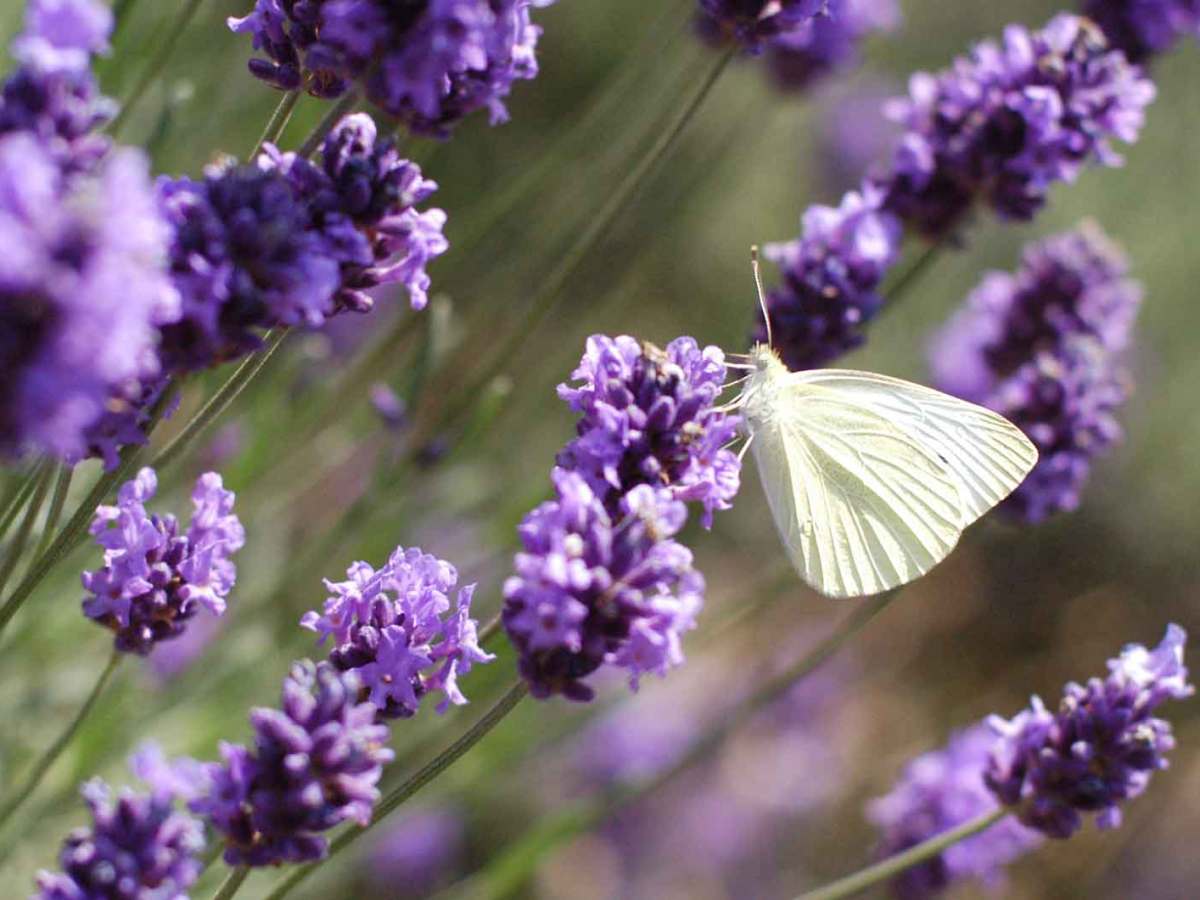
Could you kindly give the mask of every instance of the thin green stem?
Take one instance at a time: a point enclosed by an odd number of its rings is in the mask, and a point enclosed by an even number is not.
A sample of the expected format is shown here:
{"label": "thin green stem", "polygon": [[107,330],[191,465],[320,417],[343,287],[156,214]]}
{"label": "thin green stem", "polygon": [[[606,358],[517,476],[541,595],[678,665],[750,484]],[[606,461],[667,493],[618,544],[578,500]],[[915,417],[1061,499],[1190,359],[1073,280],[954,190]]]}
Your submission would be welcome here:
{"label": "thin green stem", "polygon": [[501,616],[498,614],[487,622],[478,632],[478,641],[481,645],[489,643],[494,637],[500,633],[502,625]]}
{"label": "thin green stem", "polygon": [[[143,448],[139,446],[127,446],[121,451],[119,463],[113,470],[102,475],[68,521],[58,532],[45,551],[36,558],[21,581],[0,608],[0,633],[5,628],[24,602],[50,570],[83,539],[96,508],[106,500],[113,488],[127,477]],[[173,399],[174,390],[168,385],[151,409],[145,427],[148,438]]]}
{"label": "thin green stem", "polygon": [[4,591],[23,553],[53,479],[54,465],[47,464],[39,475],[33,492],[17,530],[5,553],[4,559],[0,566],[0,595]]}
{"label": "thin green stem", "polygon": [[347,847],[447,769],[473,747],[502,720],[527,695],[527,688],[522,680],[512,686],[485,715],[480,718],[467,732],[429,763],[387,795],[377,806],[370,824],[366,828],[346,830],[333,841],[325,860],[300,866],[267,895],[263,900],[280,900],[303,881],[319,866]]}
{"label": "thin green stem", "polygon": [[65,729],[39,759],[19,790],[0,807],[0,827],[2,827],[32,794],[41,783],[46,774],[67,747],[91,712],[112,678],[123,655],[115,649],[83,704]]}
{"label": "thin green stem", "polygon": [[287,335],[288,331],[279,331],[269,336],[265,346],[262,350],[243,361],[233,373],[179,434],[155,456],[150,465],[157,470],[172,463],[229,407],[258,374],[279,348]]}
{"label": "thin green stem", "polygon": [[229,900],[236,895],[241,886],[250,873],[250,868],[246,866],[238,866],[232,870],[213,896],[212,900]]}
{"label": "thin green stem", "polygon": [[[590,255],[595,245],[604,238],[646,178],[664,158],[696,115],[733,58],[733,51],[729,51],[718,58],[689,101],[683,104],[677,116],[661,134],[649,151],[638,160],[625,179],[611,195],[588,226],[566,252],[558,265],[541,284],[531,301],[487,363],[472,372],[472,378],[449,404],[447,412],[441,417],[443,422],[457,418],[483,387],[501,370],[512,362],[516,350],[552,313],[561,297],[562,289],[576,270]],[[430,427],[416,427],[412,446],[420,448],[430,435]]]}
{"label": "thin green stem", "polygon": [[902,872],[937,856],[952,846],[990,828],[1012,813],[1012,809],[1005,807],[1000,807],[936,836],[853,874],[813,891],[801,895],[797,900],[840,900],[887,881]]}
{"label": "thin green stem", "polygon": [[58,478],[54,490],[41,537],[34,554],[35,559],[41,557],[45,552],[50,542],[61,517],[74,475],[74,466],[67,464],[61,464]]}
{"label": "thin green stem", "polygon": [[882,292],[885,301],[883,309],[888,310],[899,301],[920,279],[933,265],[945,245],[941,242],[929,244],[923,248],[918,256],[895,276],[884,288]]}
{"label": "thin green stem", "polygon": [[0,539],[4,536],[24,507],[29,498],[38,485],[46,467],[51,464],[46,461],[42,461],[32,468],[9,499],[8,503],[0,515]]}
{"label": "thin green stem", "polygon": [[300,157],[309,158],[315,153],[321,143],[337,123],[352,110],[359,100],[358,90],[349,90],[338,101],[307,137],[297,152]]}
{"label": "thin green stem", "polygon": [[113,7],[113,17],[114,21],[113,30],[114,35],[120,32],[137,0],[115,0]]}
{"label": "thin green stem", "polygon": [[137,105],[149,87],[159,76],[171,58],[181,37],[199,10],[204,0],[185,0],[165,36],[151,60],[124,101],[122,107],[110,126],[110,132],[114,135],[118,134],[127,121],[131,110]]}
{"label": "thin green stem", "polygon": [[663,787],[723,744],[728,737],[765,706],[778,698],[824,663],[880,613],[901,591],[895,589],[862,602],[840,626],[795,664],[762,684],[756,691],[735,707],[733,713],[702,734],[674,764],[647,778],[614,787],[598,796],[590,797],[569,806],[535,825],[489,863],[487,868],[452,893],[456,896],[486,896],[490,898],[512,895],[519,890],[547,852],[574,836],[597,826],[617,811]]}
{"label": "thin green stem", "polygon": [[282,133],[290,119],[301,94],[300,90],[293,90],[285,93],[280,100],[248,159],[252,160],[256,158],[267,143],[277,143]]}

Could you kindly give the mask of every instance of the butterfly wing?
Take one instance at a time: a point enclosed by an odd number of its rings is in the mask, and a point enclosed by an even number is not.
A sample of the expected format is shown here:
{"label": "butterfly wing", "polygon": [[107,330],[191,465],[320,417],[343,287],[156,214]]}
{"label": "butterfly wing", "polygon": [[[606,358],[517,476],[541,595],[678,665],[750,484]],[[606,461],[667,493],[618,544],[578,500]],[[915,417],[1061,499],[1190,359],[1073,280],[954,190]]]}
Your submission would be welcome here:
{"label": "butterfly wing", "polygon": [[892,377],[861,371],[827,369],[802,372],[792,376],[798,381],[833,392],[843,401],[876,412],[939,456],[958,480],[963,498],[964,528],[1001,501],[1019,485],[1037,462],[1037,449],[1017,427],[995,412],[929,388]]}
{"label": "butterfly wing", "polygon": [[921,576],[949,554],[963,530],[964,504],[958,479],[938,454],[878,411],[837,390],[790,375],[774,392],[769,415],[748,415],[754,453],[778,530],[796,569],[810,586],[831,597],[863,596],[888,590]]}

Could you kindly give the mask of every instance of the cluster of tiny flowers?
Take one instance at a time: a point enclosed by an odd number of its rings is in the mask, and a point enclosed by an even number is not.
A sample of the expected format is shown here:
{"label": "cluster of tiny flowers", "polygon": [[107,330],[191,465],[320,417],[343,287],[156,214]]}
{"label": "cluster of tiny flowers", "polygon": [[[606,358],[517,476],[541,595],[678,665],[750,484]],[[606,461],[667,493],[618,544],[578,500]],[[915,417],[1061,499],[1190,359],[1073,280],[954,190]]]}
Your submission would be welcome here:
{"label": "cluster of tiny flowers", "polygon": [[553,475],[557,497],[533,510],[518,528],[524,550],[514,559],[514,574],[505,582],[503,624],[520,657],[520,669],[534,696],[544,698],[558,693],[580,702],[590,700],[595,692],[582,680],[606,663],[625,668],[635,689],[640,676],[649,673],[663,674],[683,661],[680,634],[692,628],[703,601],[704,581],[692,567],[691,551],[672,539],[686,521],[686,507],[667,492],[641,483],[623,495],[616,516],[611,515],[582,474],[557,468]]}
{"label": "cluster of tiny flowers", "polygon": [[346,582],[325,582],[332,595],[326,600],[322,613],[311,611],[302,618],[301,625],[320,634],[321,640],[334,639],[329,661],[339,670],[354,672],[360,681],[361,699],[371,702],[385,718],[409,717],[416,713],[424,696],[438,690],[445,696],[437,711],[468,702],[458,687],[458,678],[468,673],[474,665],[495,659],[479,647],[476,621],[469,616],[474,584],[461,588],[452,612],[450,597],[459,576],[452,565],[416,548],[398,547],[379,571],[361,561],[348,568]]}
{"label": "cluster of tiny flowers", "polygon": [[1111,46],[1124,52],[1131,62],[1144,64],[1154,57],[1169,50],[1179,38],[1189,35],[1200,39],[1200,0],[1084,0],[1083,10],[1104,32]]}
{"label": "cluster of tiny flowers", "polygon": [[804,90],[825,75],[857,65],[860,43],[873,32],[894,30],[900,23],[900,10],[897,0],[827,0],[826,11],[795,29],[782,32],[767,42],[767,62],[776,83],[782,90],[793,91]]}
{"label": "cluster of tiny flowers", "polygon": [[194,510],[187,532],[181,535],[175,517],[148,514],[144,504],[154,496],[158,483],[153,469],[145,468],[119,489],[117,506],[99,506],[90,530],[104,551],[104,568],[82,573],[83,586],[91,595],[82,602],[85,615],[114,632],[117,650],[146,656],[157,643],[180,636],[201,607],[218,616],[223,614],[237,574],[230,556],[244,545],[245,537],[241,523],[233,512],[234,494],[224,489],[220,475],[210,472],[199,477],[192,494]]}
{"label": "cluster of tiny flowers", "polygon": [[108,410],[111,396],[157,373],[156,327],[179,317],[178,299],[163,270],[168,234],[155,202],[144,155],[130,148],[110,151],[108,141],[94,134],[110,108],[98,95],[90,68],[92,54],[106,48],[111,15],[107,7],[92,0],[37,0],[28,5],[25,31],[13,42],[19,65],[0,89],[0,227],[6,252],[0,264],[0,367],[6,374],[0,389],[0,454],[14,455],[34,447],[72,462],[92,453],[112,454],[101,433],[87,433]]}
{"label": "cluster of tiny flowers", "polygon": [[1048,711],[1036,695],[1028,708],[1009,721],[992,716],[988,723],[1000,737],[986,768],[985,781],[1002,803],[1014,807],[1022,823],[1054,838],[1068,838],[1081,827],[1083,813],[1096,814],[1096,824],[1104,830],[1121,824],[1120,804],[1143,793],[1153,772],[1168,767],[1166,753],[1174,747],[1170,724],[1153,714],[1168,699],[1183,699],[1195,693],[1182,659],[1187,634],[1178,625],[1170,625],[1162,642],[1152,651],[1140,645],[1128,645],[1117,658],[1108,662],[1108,677],[1067,686],[1057,712]]}
{"label": "cluster of tiny flowers", "polygon": [[1049,238],[1027,247],[1018,273],[990,272],[934,340],[929,354],[936,381],[941,389],[997,410],[1020,427],[1039,448],[1039,462],[1028,478],[1008,500],[1003,509],[1027,521],[1039,521],[1056,512],[1076,508],[1094,458],[1119,439],[1121,432],[1114,413],[1128,394],[1127,375],[1120,361],[1140,300],[1140,287],[1126,277],[1129,265],[1121,252],[1093,225]]}
{"label": "cluster of tiny flowers", "polygon": [[255,76],[283,90],[302,89],[317,97],[330,98],[342,95],[359,83],[371,101],[403,122],[413,133],[445,137],[458,122],[476,110],[487,109],[493,125],[508,120],[504,101],[516,81],[533,79],[538,72],[535,50],[541,30],[531,22],[530,8],[550,5],[554,0],[420,0],[399,4],[382,0],[258,0],[250,15],[228,20],[231,30],[251,33],[254,47],[268,57],[251,59],[249,66]]}
{"label": "cluster of tiny flowers", "polygon": [[327,840],[320,834],[347,820],[366,826],[379,795],[377,786],[384,766],[394,758],[387,746],[388,728],[376,722],[377,709],[372,703],[359,703],[360,683],[356,673],[340,671],[330,663],[296,662],[283,684],[281,709],[255,708],[249,715],[256,734],[254,747],[221,743],[223,762],[206,764],[206,788],[189,803],[192,811],[204,816],[226,841],[224,860],[231,865],[261,866],[320,859],[327,853]]}
{"label": "cluster of tiny flowers", "polygon": [[614,521],[620,517],[622,497],[639,484],[668,490],[675,499],[702,503],[705,527],[711,526],[713,510],[728,509],[739,488],[740,462],[726,446],[736,437],[739,419],[714,408],[726,376],[723,353],[716,347],[701,348],[693,338],[682,337],[670,342],[664,350],[626,335],[613,338],[598,334],[588,339],[584,356],[571,377],[580,383],[559,385],[558,394],[580,417],[576,437],[559,453],[558,465],[583,475]]}
{"label": "cluster of tiny flowers", "polygon": [[35,900],[124,900],[128,898],[184,898],[201,871],[200,855],[206,843],[200,822],[176,808],[177,800],[186,799],[168,784],[152,782],[150,794],[140,794],[126,788],[114,794],[99,778],[86,783],[81,792],[94,820],[91,826],[73,830],[65,840],[59,856],[61,873],[39,872]]}
{"label": "cluster of tiny flowers", "polygon": [[370,309],[366,289],[389,283],[404,284],[416,309],[425,306],[429,281],[424,266],[448,247],[441,230],[446,217],[441,210],[417,211],[415,207],[433,193],[437,185],[422,177],[417,166],[399,157],[390,141],[377,140],[374,122],[364,114],[344,118],[325,140],[319,166],[270,147],[254,164],[214,166],[202,181],[166,178],[158,185],[162,203],[174,231],[170,272],[182,295],[183,319],[163,330],[162,358],[173,371],[203,368],[257,348],[263,331],[277,326],[318,325],[339,311]]}
{"label": "cluster of tiny flowers", "polygon": [[[923,755],[910,762],[891,791],[868,804],[868,817],[881,832],[876,852],[880,858],[890,857],[998,808],[1000,804],[987,787],[982,776],[998,737],[982,722],[953,735],[944,748]],[[995,888],[1001,880],[1003,867],[1043,841],[1040,834],[1009,817],[979,834],[950,847],[932,859],[904,871],[891,882],[893,894],[902,900],[917,900],[937,895],[952,882],[973,879]]]}
{"label": "cluster of tiny flowers", "polygon": [[1072,181],[1088,161],[1111,165],[1121,162],[1111,147],[1111,140],[1135,141],[1155,88],[1120,52],[1111,50],[1102,32],[1090,21],[1063,13],[1038,32],[1009,25],[1001,42],[983,42],[940,74],[919,73],[911,78],[909,97],[892,102],[889,114],[907,130],[894,154],[890,172],[881,181],[887,207],[924,236],[940,239],[955,229],[976,200],[983,200],[1005,219],[1028,220],[1042,207],[1054,182]]}
{"label": "cluster of tiny flowers", "polygon": [[[767,294],[766,305],[770,317],[772,344],[790,370],[799,370],[818,367],[863,343],[865,325],[884,304],[878,290],[883,277],[898,257],[903,232],[896,217],[880,209],[881,194],[869,185],[862,192],[847,192],[838,208],[814,205],[804,213],[801,236],[797,241],[767,246],[765,255],[780,267],[783,282]],[[761,313],[752,339],[765,343],[768,335]]]}
{"label": "cluster of tiny flowers", "polygon": [[715,45],[734,43],[751,53],[760,53],[773,38],[800,30],[818,16],[826,13],[829,0],[700,0],[696,26],[704,39]]}

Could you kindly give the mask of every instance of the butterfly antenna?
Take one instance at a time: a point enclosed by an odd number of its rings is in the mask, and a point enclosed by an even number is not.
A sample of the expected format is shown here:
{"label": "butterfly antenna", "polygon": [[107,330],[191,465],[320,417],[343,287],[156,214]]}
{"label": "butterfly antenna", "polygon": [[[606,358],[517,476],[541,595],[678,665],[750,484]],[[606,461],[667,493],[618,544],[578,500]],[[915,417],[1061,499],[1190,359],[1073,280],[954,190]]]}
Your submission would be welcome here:
{"label": "butterfly antenna", "polygon": [[770,316],[762,283],[759,261],[759,249],[757,245],[751,245],[751,264],[759,302],[763,315],[766,329],[768,346],[773,346],[773,341]]}

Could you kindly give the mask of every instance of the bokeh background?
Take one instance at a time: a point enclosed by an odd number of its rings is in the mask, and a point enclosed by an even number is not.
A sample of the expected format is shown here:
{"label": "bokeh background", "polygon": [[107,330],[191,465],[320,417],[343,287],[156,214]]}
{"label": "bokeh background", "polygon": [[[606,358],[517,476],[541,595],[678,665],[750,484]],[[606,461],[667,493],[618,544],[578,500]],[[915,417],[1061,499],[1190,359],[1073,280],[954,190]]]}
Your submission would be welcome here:
{"label": "bokeh background", "polygon": [[[864,64],[799,97],[779,95],[753,59],[732,64],[678,143],[554,297],[538,328],[524,327],[531,303],[714,61],[691,33],[689,0],[565,0],[540,12],[542,76],[515,88],[510,125],[491,129],[477,116],[448,143],[412,142],[406,150],[438,181],[452,249],[432,267],[437,302],[420,317],[383,295],[374,314],[295,339],[163,490],[158,507],[177,508],[198,471],[217,466],[235,491],[249,537],[230,614],[201,640],[123,672],[103,708],[0,844],[0,895],[23,896],[37,867],[52,865],[61,836],[85,816],[74,789],[93,772],[124,782],[123,759],[135,742],[152,736],[173,752],[213,758],[219,738],[245,739],[249,706],[273,704],[288,660],[317,651],[295,621],[356,558],[379,563],[398,542],[450,559],[479,587],[477,614],[495,614],[521,516],[548,493],[548,471],[574,420],[553,389],[570,374],[591,332],[626,333],[663,343],[680,334],[741,351],[755,310],[748,246],[794,236],[805,205],[836,200],[888,144],[877,101],[1012,21],[1039,26],[1062,7],[1040,0],[1003,3],[902,0],[903,25],[867,43]],[[981,218],[870,331],[869,343],[846,364],[924,380],[926,340],[988,269],[1014,269],[1022,243],[1093,218],[1126,249],[1145,292],[1135,343],[1136,393],[1124,409],[1125,443],[1098,464],[1080,510],[1032,528],[989,520],[972,529],[950,560],[912,588],[828,667],[670,787],[538,857],[516,894],[550,899],[786,897],[866,863],[875,839],[863,803],[888,789],[907,760],[992,711],[1009,717],[1035,692],[1053,699],[1065,681],[1103,673],[1104,661],[1128,641],[1156,643],[1169,620],[1200,633],[1200,413],[1200,305],[1200,46],[1186,41],[1153,68],[1159,94],[1123,169],[1091,169],[1074,185],[1056,187],[1050,207],[1027,227]],[[633,696],[612,682],[595,704],[526,703],[443,779],[305,886],[303,897],[426,897],[478,871],[534,821],[623,775],[614,760],[635,758],[650,767],[730,707],[772,668],[798,656],[849,611],[802,588],[787,568],[751,463],[737,504],[707,534],[692,523],[687,538],[710,585],[700,628],[687,637],[688,664]],[[1045,847],[1012,866],[1005,897],[1185,898],[1200,880],[1200,714],[1195,702],[1170,710],[1180,739],[1172,764],[1129,809],[1124,828]],[[157,172],[195,174],[221,154],[248,154],[279,96],[245,74],[249,43],[225,30],[225,16],[245,13],[249,0],[207,0],[121,137],[150,147]],[[80,616],[77,571],[99,559],[89,547],[37,593],[0,662],[0,718],[35,726],[0,729],[0,772],[20,771],[75,710],[106,658],[108,637]],[[513,661],[504,653],[465,683],[474,705],[439,718],[430,711],[393,728],[400,776],[452,740],[508,683]],[[179,2],[136,2],[101,75],[107,93],[122,98],[160,44]],[[438,420],[439,400],[478,375],[501,345],[506,355],[468,410],[465,427],[425,433],[416,465],[402,460],[413,429]],[[368,402],[377,382],[408,399],[416,424],[389,427]],[[303,98],[281,143],[293,147],[325,112],[316,100]],[[13,0],[0,9],[0,34],[15,32],[23,5]],[[194,384],[167,435],[203,400],[206,384]],[[271,872],[250,879],[243,895],[254,898],[275,880]],[[987,893],[965,884],[953,896]]]}

